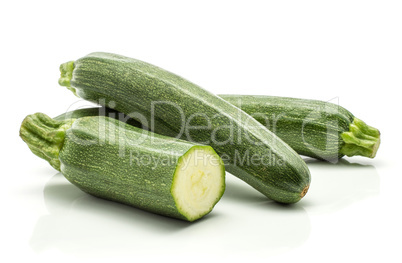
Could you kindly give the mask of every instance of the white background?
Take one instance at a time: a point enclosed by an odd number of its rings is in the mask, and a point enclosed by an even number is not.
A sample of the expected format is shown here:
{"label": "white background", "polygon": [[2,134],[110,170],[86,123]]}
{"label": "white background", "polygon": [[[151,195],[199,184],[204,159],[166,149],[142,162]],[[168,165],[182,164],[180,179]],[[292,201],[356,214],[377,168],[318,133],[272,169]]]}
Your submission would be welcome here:
{"label": "white background", "polygon": [[[400,167],[401,105],[399,96],[402,83],[402,1],[201,1],[197,3],[186,1],[70,1],[4,1],[0,4],[1,50],[1,172],[0,262],[110,262],[112,258],[143,263],[145,259],[195,262],[228,259],[236,261],[264,260],[278,262],[379,262],[396,262],[401,260],[401,197],[402,175]],[[44,161],[34,156],[18,136],[19,126],[25,116],[37,112],[55,116],[68,110],[70,106],[86,105],[65,88],[57,85],[59,64],[76,59],[94,51],[113,52],[146,61],[178,74],[215,93],[275,95],[335,101],[369,124],[379,128],[382,134],[382,144],[375,159],[354,157],[337,164],[308,161],[312,176],[311,190],[303,200],[292,206],[277,205],[228,173],[226,193],[210,215],[195,223],[191,224],[151,214],[130,207],[90,197],[70,184]]]}

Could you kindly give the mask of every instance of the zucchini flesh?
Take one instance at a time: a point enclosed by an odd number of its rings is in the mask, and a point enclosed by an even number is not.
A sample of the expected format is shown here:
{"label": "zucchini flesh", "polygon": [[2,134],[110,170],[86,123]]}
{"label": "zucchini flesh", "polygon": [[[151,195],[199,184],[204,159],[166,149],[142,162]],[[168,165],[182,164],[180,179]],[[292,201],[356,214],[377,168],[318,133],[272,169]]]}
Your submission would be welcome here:
{"label": "zucchini flesh", "polygon": [[[113,104],[115,110],[124,113],[133,118],[141,116],[142,124],[161,134],[212,146],[224,161],[227,170],[273,200],[284,203],[293,203],[298,201],[305,195],[310,184],[310,173],[305,163],[298,154],[279,138],[247,114],[229,103],[196,85],[176,75],[148,63],[118,55],[106,53],[92,53],[73,62],[68,62],[60,66],[61,74],[59,84],[68,88],[81,98],[106,106]],[[158,114],[154,114],[154,110],[160,106]]]}
{"label": "zucchini flesh", "polygon": [[346,155],[350,157],[357,155],[374,158],[378,149],[380,142],[380,133],[377,129],[366,124],[344,108],[338,105],[324,101],[282,97],[246,95],[218,95],[223,99],[240,108],[246,112],[277,135],[300,154],[324,160],[333,162]]}
{"label": "zucchini flesh", "polygon": [[126,204],[159,214],[184,220],[191,221],[197,220],[210,212],[221,197],[225,188],[225,172],[223,162],[210,146],[198,145],[188,142],[155,134],[132,126],[111,118],[101,116],[76,119],[69,119],[62,121],[55,120],[41,113],[26,116],[21,126],[20,135],[34,153],[47,161],[58,170],[73,184],[85,192],[97,197]]}

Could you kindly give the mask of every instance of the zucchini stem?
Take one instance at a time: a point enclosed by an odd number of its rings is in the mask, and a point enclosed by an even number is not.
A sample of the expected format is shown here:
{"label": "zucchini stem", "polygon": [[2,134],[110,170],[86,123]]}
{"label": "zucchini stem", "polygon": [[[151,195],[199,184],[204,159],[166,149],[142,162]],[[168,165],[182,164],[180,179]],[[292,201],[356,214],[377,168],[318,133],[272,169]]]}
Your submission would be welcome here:
{"label": "zucchini stem", "polygon": [[59,85],[67,87],[67,89],[68,89],[74,93],[74,95],[78,97],[78,96],[76,93],[76,89],[72,87],[71,86],[71,81],[73,73],[74,67],[75,69],[74,61],[70,61],[60,65],[60,72],[61,74],[58,82],[59,84]]}
{"label": "zucchini stem", "polygon": [[59,153],[63,145],[66,132],[72,125],[75,119],[69,119],[61,121],[57,121],[42,113],[34,113],[36,114],[28,115],[23,121],[20,130],[20,136],[24,142],[26,142],[31,151],[36,155],[49,162],[51,166],[60,171]]}
{"label": "zucchini stem", "polygon": [[300,198],[303,198],[307,193],[309,189],[310,185],[306,185],[303,189],[300,195]]}
{"label": "zucchini stem", "polygon": [[380,144],[380,134],[379,130],[366,124],[366,123],[361,120],[355,117],[353,121],[349,127],[349,131],[341,133],[341,137],[345,144],[341,147],[340,152],[341,154],[349,156],[349,157],[357,155],[373,158],[375,157]]}

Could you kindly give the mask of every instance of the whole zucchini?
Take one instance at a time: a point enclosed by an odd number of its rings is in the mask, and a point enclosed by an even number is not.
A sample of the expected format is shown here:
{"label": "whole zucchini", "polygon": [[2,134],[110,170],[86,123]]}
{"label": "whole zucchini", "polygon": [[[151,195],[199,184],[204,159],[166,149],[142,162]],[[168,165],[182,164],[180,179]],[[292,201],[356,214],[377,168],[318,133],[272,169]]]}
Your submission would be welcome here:
{"label": "whole zucchini", "polygon": [[104,106],[113,105],[114,109],[142,122],[146,126],[162,134],[212,146],[221,157],[226,165],[226,170],[238,177],[271,199],[284,203],[293,203],[299,201],[306,193],[310,184],[310,173],[307,166],[300,156],[277,136],[247,114],[229,103],[196,85],[174,74],[152,65],[138,60],[118,55],[106,53],[93,53],[74,61],[65,63],[60,66],[61,74],[59,84],[67,87],[80,97]]}
{"label": "whole zucchini", "polygon": [[82,190],[94,196],[134,206],[154,213],[189,221],[197,220],[210,212],[221,197],[225,188],[225,172],[223,162],[210,146],[198,145],[188,142],[152,133],[129,125],[112,118],[104,117],[85,117],[78,119],[55,120],[41,113],[36,113],[25,118],[21,126],[20,133],[21,138],[26,142],[33,153],[46,160],[55,168],[60,170],[67,179]]}
{"label": "whole zucchini", "polygon": [[246,112],[277,135],[296,151],[300,154],[333,162],[345,155],[350,157],[357,155],[374,158],[380,144],[380,133],[378,129],[369,126],[359,119],[346,109],[333,103],[316,100],[312,100],[282,97],[243,95],[219,95],[220,97]]}

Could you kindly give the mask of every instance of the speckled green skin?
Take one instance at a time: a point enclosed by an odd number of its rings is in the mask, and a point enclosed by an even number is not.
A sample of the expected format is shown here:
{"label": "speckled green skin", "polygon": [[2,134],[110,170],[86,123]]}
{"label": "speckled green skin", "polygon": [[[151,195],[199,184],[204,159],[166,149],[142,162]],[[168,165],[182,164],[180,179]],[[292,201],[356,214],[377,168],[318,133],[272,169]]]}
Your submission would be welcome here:
{"label": "speckled green skin", "polygon": [[[227,101],[239,107],[273,132],[300,154],[327,161],[334,162],[345,155],[350,157],[358,155],[373,158],[375,157],[380,144],[380,133],[377,129],[370,126],[355,117],[343,107],[328,102],[313,100],[268,96],[236,95],[218,95]],[[123,120],[131,125],[138,127],[147,129],[147,127],[143,127],[141,123],[128,117],[124,114],[108,108],[101,107],[82,109],[68,112],[57,117],[55,119],[63,120],[71,118],[78,118],[88,116],[107,116]],[[163,127],[163,124],[157,124],[155,132],[159,133],[158,128]]]}
{"label": "speckled green skin", "polygon": [[[111,118],[100,116],[102,117],[85,117],[75,120],[70,128],[64,131],[65,135],[62,144],[55,144],[52,149],[58,152],[57,156],[60,161],[60,169],[63,175],[73,184],[82,190],[97,197],[126,204],[155,213],[188,221],[193,221],[199,218],[190,218],[176,207],[171,191],[175,173],[182,161],[183,156],[198,148],[203,148],[216,155],[211,147],[197,145],[184,141],[155,134],[132,126]],[[48,145],[48,139],[54,126],[64,121],[53,120],[43,114],[38,118],[29,118],[35,121],[30,125],[36,131],[26,135],[26,141],[28,145],[41,141],[40,150],[46,149]],[[210,212],[223,194],[223,189],[211,209],[200,217]],[[224,181],[225,170],[222,162],[222,180]],[[45,134],[41,133],[44,126],[48,126]]]}
{"label": "speckled green skin", "polygon": [[103,116],[113,118],[121,121],[131,125],[135,127],[144,129],[149,130],[148,128],[143,126],[142,123],[131,118],[124,114],[112,109],[104,107],[94,107],[90,108],[87,108],[79,109],[67,112],[64,113],[53,118],[54,120],[63,121],[71,119],[76,119],[85,117],[96,116]]}
{"label": "speckled green skin", "polygon": [[[113,108],[130,116],[140,113],[144,116],[152,130],[162,134],[209,145],[213,147],[226,164],[226,170],[238,177],[271,199],[284,203],[293,203],[299,201],[305,194],[310,184],[310,173],[305,163],[298,154],[280,139],[258,122],[245,113],[229,103],[194,84],[174,74],[147,63],[122,56],[106,53],[92,53],[74,62],[74,68],[72,72],[70,81],[64,80],[70,72],[63,72],[64,63],[61,67],[61,84],[73,89],[79,97],[106,106],[113,104]],[[152,104],[156,101],[166,101],[173,104],[177,107],[171,107],[164,105],[156,110],[154,126],[151,122],[152,116]],[[189,130],[181,118],[178,108],[182,110],[186,123],[190,118],[192,126],[204,126],[204,128]],[[253,157],[262,159],[253,163]],[[183,128],[187,131],[180,135]]]}
{"label": "speckled green skin", "polygon": [[380,134],[378,130],[369,126],[360,120],[354,117],[352,113],[340,106],[329,102],[314,100],[268,96],[242,95],[218,95],[223,99],[240,108],[246,112],[277,135],[296,151],[300,154],[328,161],[334,162],[345,155],[350,156],[360,155],[371,158],[375,157],[378,148],[380,143]]}

